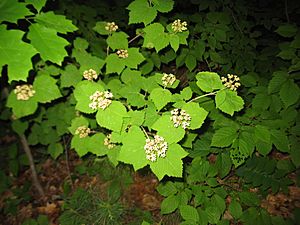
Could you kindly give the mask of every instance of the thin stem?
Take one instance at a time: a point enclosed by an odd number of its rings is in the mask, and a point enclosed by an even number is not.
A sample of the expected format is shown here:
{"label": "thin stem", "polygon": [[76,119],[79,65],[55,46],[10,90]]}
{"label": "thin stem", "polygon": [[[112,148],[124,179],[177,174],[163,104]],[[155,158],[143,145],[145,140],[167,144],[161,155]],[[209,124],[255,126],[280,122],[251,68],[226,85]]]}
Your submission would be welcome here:
{"label": "thin stem", "polygon": [[68,175],[69,178],[71,183],[72,189],[74,189],[74,184],[71,176],[71,172],[69,164],[68,148],[69,140],[68,143],[66,143],[65,138],[64,136],[63,138],[63,142],[65,150],[66,164]]}
{"label": "thin stem", "polygon": [[128,41],[128,45],[129,44],[141,36],[142,36],[142,33],[141,33],[137,35],[130,40]]}
{"label": "thin stem", "polygon": [[210,67],[208,62],[206,58],[205,61],[209,69],[209,71],[211,71],[211,67]]}
{"label": "thin stem", "polygon": [[238,23],[235,16],[234,15],[233,11],[229,8],[230,11],[233,18],[234,22],[236,25],[241,34],[243,34],[243,32]]}
{"label": "thin stem", "polygon": [[288,11],[287,0],[285,0],[285,12],[287,21],[289,24],[290,20],[289,18]]}
{"label": "thin stem", "polygon": [[145,135],[146,135],[146,136],[149,140],[149,137],[146,131],[143,126],[140,126],[140,127]]}
{"label": "thin stem", "polygon": [[[30,148],[27,140],[24,134],[20,134],[19,137],[21,144],[24,150],[29,162],[31,172],[33,185],[35,186],[40,196],[44,197],[45,195],[45,193],[40,183],[36,170],[33,158],[31,149]],[[8,90],[6,86],[3,90],[3,93],[6,98],[8,97]]]}
{"label": "thin stem", "polygon": [[109,54],[109,46],[107,46],[106,53],[107,57]]}
{"label": "thin stem", "polygon": [[32,178],[34,186],[35,186],[38,191],[40,195],[40,196],[44,197],[45,195],[44,191],[39,181],[36,170],[33,158],[30,147],[29,146],[26,138],[24,134],[23,134],[18,137],[20,137],[20,141],[28,159],[31,171]]}
{"label": "thin stem", "polygon": [[216,95],[218,91],[209,93],[199,96],[195,97],[195,98],[190,100],[190,101],[187,102],[189,103],[195,101],[204,97],[215,95]]}

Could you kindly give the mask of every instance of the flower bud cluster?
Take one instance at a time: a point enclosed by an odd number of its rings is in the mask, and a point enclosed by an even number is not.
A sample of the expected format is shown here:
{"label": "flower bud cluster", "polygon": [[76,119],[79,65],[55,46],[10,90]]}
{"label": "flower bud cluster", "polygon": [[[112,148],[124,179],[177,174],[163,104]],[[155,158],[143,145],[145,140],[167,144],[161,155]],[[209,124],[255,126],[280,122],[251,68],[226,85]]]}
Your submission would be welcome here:
{"label": "flower bud cluster", "polygon": [[105,27],[105,31],[106,30],[112,33],[113,32],[114,32],[118,29],[118,25],[115,24],[115,22],[107,22]]}
{"label": "flower bud cluster", "polygon": [[97,79],[98,77],[98,75],[96,71],[92,69],[88,69],[90,70],[85,70],[83,73],[83,77],[88,80],[90,80]]}
{"label": "flower bud cluster", "polygon": [[162,82],[164,86],[169,86],[173,85],[176,80],[176,79],[175,75],[170,73],[171,74],[163,73]]}
{"label": "flower bud cluster", "polygon": [[116,54],[117,54],[119,58],[128,58],[129,54],[128,56],[128,50],[121,49],[119,50],[118,50]]}
{"label": "flower bud cluster", "polygon": [[92,95],[90,96],[90,100],[92,101],[89,105],[90,108],[94,110],[100,108],[104,110],[106,108],[110,105],[112,101],[111,99],[113,96],[113,94],[111,92],[107,91],[103,92],[97,91]]}
{"label": "flower bud cluster", "polygon": [[90,128],[89,128],[85,126],[81,126],[77,128],[75,132],[76,135],[79,135],[80,138],[84,138],[88,136],[91,132]]}
{"label": "flower bud cluster", "polygon": [[163,137],[156,135],[155,134],[154,139],[149,139],[151,138],[146,139],[146,143],[144,147],[144,148],[146,155],[146,159],[152,161],[150,162],[155,162],[159,156],[160,157],[162,158],[166,157],[166,153],[168,148],[168,144],[167,143],[164,139]]}
{"label": "flower bud cluster", "polygon": [[175,20],[172,24],[172,30],[175,32],[182,32],[186,30],[187,30],[187,23],[186,21],[182,22],[180,21],[182,20],[179,19]]}
{"label": "flower bud cluster", "polygon": [[25,101],[32,97],[35,93],[35,90],[33,90],[33,86],[29,84],[30,85],[26,84],[23,84],[25,85],[17,85],[15,89],[14,90],[15,95],[16,93],[17,100],[23,100]]}
{"label": "flower bud cluster", "polygon": [[225,87],[230,89],[231,90],[236,91],[238,87],[242,86],[241,85],[239,81],[240,80],[238,76],[230,74],[227,74],[227,78],[225,77],[221,77],[222,82]]}
{"label": "flower bud cluster", "polygon": [[189,114],[184,110],[181,110],[177,108],[176,108],[171,111],[171,116],[170,118],[176,128],[180,126],[184,129],[187,129],[190,125],[191,118]]}
{"label": "flower bud cluster", "polygon": [[107,146],[108,149],[113,149],[116,145],[115,144],[111,142],[111,136],[113,135],[109,134],[105,137],[104,141],[104,145]]}

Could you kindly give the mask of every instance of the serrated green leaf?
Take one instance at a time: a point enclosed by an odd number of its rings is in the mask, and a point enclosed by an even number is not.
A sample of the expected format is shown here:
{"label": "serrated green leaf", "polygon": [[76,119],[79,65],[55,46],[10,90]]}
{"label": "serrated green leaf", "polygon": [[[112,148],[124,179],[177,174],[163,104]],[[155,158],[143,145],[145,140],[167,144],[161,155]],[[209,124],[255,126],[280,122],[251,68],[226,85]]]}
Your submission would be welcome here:
{"label": "serrated green leaf", "polygon": [[129,48],[128,51],[128,57],[124,59],[125,64],[127,67],[137,69],[138,65],[144,61],[145,59],[141,53],[139,52],[139,48]]}
{"label": "serrated green leaf", "polygon": [[151,24],[144,29],[145,34],[144,36],[144,40],[143,47],[150,48],[155,48],[156,52],[160,52],[159,51],[167,46],[168,46],[169,42],[168,34],[166,32],[165,34],[165,29],[163,25],[159,23],[154,23],[152,24]]}
{"label": "serrated green leaf", "polygon": [[221,178],[224,178],[230,172],[232,165],[232,163],[229,154],[225,153],[222,153],[217,156],[216,165],[219,174]]}
{"label": "serrated green leaf", "polygon": [[205,120],[208,114],[208,112],[202,108],[200,107],[198,103],[190,102],[191,103],[187,103],[182,106],[182,109],[186,111],[191,117],[190,126],[187,128],[192,129],[197,129],[201,127]]}
{"label": "serrated green leaf", "polygon": [[168,214],[173,212],[178,208],[179,204],[179,199],[178,197],[174,195],[171,195],[169,196],[162,201],[161,206],[161,213],[164,214]]}
{"label": "serrated green leaf", "polygon": [[28,123],[27,121],[24,122],[20,120],[13,120],[11,125],[14,132],[15,132],[20,136],[24,134],[27,129],[29,124]]}
{"label": "serrated green leaf", "polygon": [[146,158],[144,147],[146,143],[146,138],[144,134],[140,128],[136,126],[132,126],[127,134],[124,136],[123,141],[123,145],[122,145],[118,159],[119,160],[126,163],[132,164],[135,170],[142,168],[147,165],[149,161]]}
{"label": "serrated green leaf", "polygon": [[172,0],[155,0],[154,2],[153,0],[154,8],[160,12],[165,13],[169,12],[173,9],[174,3],[174,1]]}
{"label": "serrated green leaf", "polygon": [[81,81],[83,76],[82,75],[76,67],[75,65],[71,64],[70,64],[65,67],[65,68],[66,69],[61,71],[61,78],[60,76],[61,85],[60,83],[61,88],[67,88],[72,86],[74,87]]}
{"label": "serrated green leaf", "polygon": [[280,97],[283,102],[285,106],[285,108],[287,108],[291,105],[295,104],[298,100],[300,96],[300,89],[298,85],[291,79],[288,79],[282,86],[279,93]]}
{"label": "serrated green leaf", "polygon": [[48,147],[47,152],[50,154],[53,159],[57,159],[57,157],[63,153],[64,149],[61,143],[51,143]]}
{"label": "serrated green leaf", "polygon": [[160,183],[158,187],[157,186],[157,190],[159,193],[160,194],[165,197],[173,195],[177,193],[178,191],[176,187],[173,182],[169,181],[165,183]]}
{"label": "serrated green leaf", "polygon": [[73,24],[71,20],[66,19],[66,17],[62,15],[57,15],[53,13],[55,12],[49,11],[51,12],[41,13],[36,15],[35,20],[39,24],[51,29],[53,29],[60,33],[66,34],[69,32],[73,32],[77,30],[78,28],[74,25]]}
{"label": "serrated green leaf", "polygon": [[192,98],[193,92],[191,88],[189,87],[184,88],[181,92],[180,90],[180,95],[182,98],[182,99],[187,101],[188,100]]}
{"label": "serrated green leaf", "polygon": [[271,130],[271,136],[272,144],[273,142],[277,149],[278,150],[282,152],[290,152],[290,143],[289,141],[286,133],[282,131],[278,130]]}
{"label": "serrated green leaf", "polygon": [[105,60],[106,64],[106,74],[116,73],[120,74],[123,70],[125,67],[125,60],[120,58],[115,54],[109,54]]}
{"label": "serrated green leaf", "polygon": [[130,5],[126,8],[130,11],[129,14],[129,24],[140,23],[144,23],[144,25],[146,25],[152,22],[156,17],[157,13],[156,9],[155,9],[151,6],[147,0],[134,0],[134,1],[130,3]]}
{"label": "serrated green leaf", "polygon": [[75,135],[75,131],[76,131],[78,127],[83,126],[84,126],[88,127],[89,123],[87,119],[82,116],[78,117],[76,117],[72,120],[71,124],[72,125],[68,128],[70,132],[74,135]]}
{"label": "serrated green leaf", "polygon": [[128,117],[127,111],[124,105],[120,102],[116,101],[112,101],[112,102],[106,109],[102,110],[101,109],[97,111],[96,118],[97,122],[100,126],[104,127],[113,131],[120,132],[123,124],[124,117]]}
{"label": "serrated green leaf", "polygon": [[297,32],[297,26],[290,24],[283,24],[285,25],[280,25],[276,31],[275,29],[275,32],[284,37],[293,37]]}
{"label": "serrated green leaf", "polygon": [[[180,145],[176,144],[175,143],[171,144],[168,143],[168,149],[165,158],[159,158],[154,162],[148,161],[148,165],[149,164],[152,171],[157,177],[160,181],[165,175],[176,177],[182,177],[183,173],[183,163],[181,159],[187,156],[188,154]],[[162,136],[160,133],[157,134]]]}
{"label": "serrated green leaf", "polygon": [[29,28],[28,38],[31,40],[31,43],[34,48],[40,52],[41,58],[45,61],[49,60],[50,61],[59,65],[61,65],[64,58],[67,54],[65,48],[69,43],[69,42],[62,38],[58,36],[57,37],[57,32],[53,29],[51,29],[36,23],[37,24],[31,24]]}
{"label": "serrated green leaf", "polygon": [[179,207],[180,213],[183,219],[189,221],[191,221],[197,223],[199,220],[199,215],[196,208],[193,207],[189,205],[183,205]]}
{"label": "serrated green leaf", "polygon": [[120,49],[127,49],[128,47],[128,39],[127,41],[128,35],[126,33],[122,32],[114,32],[112,35],[107,38],[107,43],[109,47],[113,50]]}
{"label": "serrated green leaf", "polygon": [[212,92],[215,90],[221,89],[224,88],[224,87],[220,78],[218,74],[213,72],[200,72],[196,75],[197,83],[198,87],[205,92]]}
{"label": "serrated green leaf", "polygon": [[230,204],[228,208],[230,213],[235,219],[239,219],[241,216],[243,212],[240,203],[235,200],[233,200]]}
{"label": "serrated green leaf", "polygon": [[171,34],[173,33],[169,34],[169,41],[171,46],[176,53],[179,47],[179,36],[175,34]]}
{"label": "serrated green leaf", "polygon": [[184,138],[182,143],[181,144],[182,146],[187,148],[191,148],[193,147],[193,143],[197,137],[199,135],[194,133],[193,133],[190,133],[186,134]]}
{"label": "serrated green leaf", "polygon": [[143,111],[129,111],[128,114],[129,117],[130,115],[130,119],[129,124],[133,125],[140,126],[144,123],[145,117],[145,112]]}
{"label": "serrated green leaf", "polygon": [[170,102],[172,97],[172,93],[169,90],[161,88],[156,88],[152,90],[150,94],[150,98],[153,102],[157,109],[159,111]]}
{"label": "serrated green leaf", "polygon": [[51,101],[56,99],[62,96],[57,85],[56,84],[57,80],[47,75],[41,75],[36,77],[33,84],[33,88],[36,92],[34,96],[37,101],[43,103],[51,102]]}
{"label": "serrated green leaf", "polygon": [[244,192],[239,192],[238,194],[240,198],[241,202],[242,203],[246,205],[247,206],[259,206],[260,202],[258,197],[256,193],[243,191]]}
{"label": "serrated green leaf", "polygon": [[256,144],[256,147],[257,151],[263,155],[264,156],[265,156],[270,153],[270,152],[272,149],[272,143],[268,142],[265,142],[261,140],[257,140],[255,146]]}
{"label": "serrated green leaf", "polygon": [[28,15],[30,15],[32,14],[26,6],[26,4],[19,2],[16,0],[1,0],[0,9],[0,22],[6,21],[14,23],[16,23],[18,19],[21,19]]}
{"label": "serrated green leaf", "polygon": [[26,81],[28,74],[29,70],[32,69],[32,64],[31,59],[34,55],[38,53],[33,47],[33,46],[22,41],[22,38],[24,34],[23,32],[16,30],[6,30],[5,25],[0,25],[0,50],[1,48],[0,55],[0,63],[1,67],[5,65],[8,65],[7,71],[9,82],[16,80],[21,80]]}
{"label": "serrated green leaf", "polygon": [[104,90],[103,86],[97,83],[84,80],[86,81],[82,81],[77,84],[74,91],[74,96],[77,101],[76,107],[75,108],[80,111],[86,113],[92,113],[97,111],[92,109],[89,106],[90,102],[91,104],[90,96],[94,94],[97,91],[104,91]]}
{"label": "serrated green leaf", "polygon": [[187,67],[189,70],[190,71],[191,71],[196,67],[197,63],[196,57],[190,54],[188,55],[187,56],[185,60],[185,63]]}
{"label": "serrated green leaf", "polygon": [[168,143],[169,144],[178,142],[184,137],[185,133],[184,129],[181,127],[179,127],[175,128],[174,125],[170,119],[170,115],[166,115],[162,116],[153,124],[151,128],[158,131],[157,134],[165,138],[165,139]]}
{"label": "serrated green leaf", "polygon": [[110,32],[104,28],[107,26],[107,22],[101,21],[99,22],[97,22],[95,26],[94,25],[93,30],[102,35],[106,35],[110,34]]}
{"label": "serrated green leaf", "polygon": [[38,106],[38,104],[35,98],[32,97],[25,101],[21,100],[17,100],[16,94],[12,91],[8,97],[7,102],[7,107],[13,108],[12,109],[13,115],[17,117],[15,118],[18,118],[33,114],[36,110]]}
{"label": "serrated green leaf", "polygon": [[287,79],[287,75],[288,75],[286,71],[278,71],[273,73],[273,76],[269,83],[268,88],[268,93],[270,94],[275,93],[280,91],[280,88],[282,85]]}
{"label": "serrated green leaf", "polygon": [[207,215],[208,221],[209,223],[214,224],[218,223],[218,222],[220,218],[221,214],[219,211],[217,207],[213,206],[209,206],[205,208],[205,211]]}
{"label": "serrated green leaf", "polygon": [[26,0],[25,2],[28,4],[32,4],[37,11],[39,12],[45,5],[47,0]]}
{"label": "serrated green leaf", "polygon": [[226,90],[221,90],[217,93],[215,98],[216,104],[216,108],[217,108],[226,113],[232,116],[234,113],[235,112],[240,111],[243,107],[244,103],[243,99],[239,96],[237,94],[235,91],[230,91],[232,90],[224,89]]}
{"label": "serrated green leaf", "polygon": [[238,135],[238,131],[236,128],[232,127],[223,127],[217,130],[216,130],[213,136],[211,146],[220,147],[227,147],[232,144],[237,137]]}
{"label": "serrated green leaf", "polygon": [[270,137],[271,137],[269,129],[265,126],[260,125],[256,125],[255,130],[255,136],[256,138],[261,140],[265,142],[270,142]]}

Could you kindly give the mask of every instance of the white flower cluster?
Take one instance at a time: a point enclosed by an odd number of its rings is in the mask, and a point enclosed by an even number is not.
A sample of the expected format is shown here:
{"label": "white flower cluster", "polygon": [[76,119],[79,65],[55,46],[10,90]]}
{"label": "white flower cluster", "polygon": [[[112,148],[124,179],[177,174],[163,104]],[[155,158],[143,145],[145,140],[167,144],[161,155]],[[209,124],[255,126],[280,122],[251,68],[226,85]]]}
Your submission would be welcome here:
{"label": "white flower cluster", "polygon": [[227,78],[225,77],[221,77],[221,79],[223,83],[223,85],[227,88],[232,89],[230,90],[236,91],[238,87],[242,86],[241,85],[239,81],[240,80],[238,76],[230,74],[227,74]]}
{"label": "white flower cluster", "polygon": [[79,135],[80,138],[84,138],[88,136],[91,132],[90,128],[89,128],[85,126],[81,126],[77,128],[75,132],[76,135]]}
{"label": "white flower cluster", "polygon": [[173,85],[176,80],[176,79],[175,75],[170,73],[171,74],[163,73],[162,82],[164,86],[169,86]]}
{"label": "white flower cluster", "polygon": [[83,73],[83,77],[88,80],[90,80],[97,79],[98,77],[98,75],[96,71],[92,69],[88,69],[90,70],[85,70]]}
{"label": "white flower cluster", "polygon": [[157,157],[161,157],[162,158],[166,157],[166,153],[168,148],[168,144],[165,141],[163,137],[156,135],[155,134],[154,139],[146,139],[146,143],[144,147],[144,148],[146,155],[146,159],[152,161],[150,162],[155,162],[157,159]]}
{"label": "white flower cluster", "polygon": [[30,85],[26,84],[23,84],[25,85],[17,85],[15,89],[14,90],[15,95],[16,93],[17,100],[23,100],[25,101],[32,97],[35,93],[35,90],[33,90],[33,86],[29,84]]}
{"label": "white flower cluster", "polygon": [[110,105],[112,101],[111,99],[113,96],[113,94],[111,92],[107,91],[103,92],[97,91],[92,95],[90,96],[90,100],[92,101],[89,105],[90,108],[94,110],[100,108],[104,110],[106,108]]}
{"label": "white flower cluster", "polygon": [[118,25],[115,24],[115,22],[107,22],[107,23],[105,27],[106,30],[112,33],[113,32],[114,32],[118,29]]}
{"label": "white flower cluster", "polygon": [[113,149],[115,146],[115,144],[111,142],[111,136],[113,135],[109,134],[105,137],[104,141],[104,145],[107,146],[108,149]]}
{"label": "white flower cluster", "polygon": [[171,116],[170,118],[176,128],[180,126],[184,129],[187,129],[190,125],[191,118],[189,114],[184,110],[181,110],[177,108],[176,108],[171,111]]}
{"label": "white flower cluster", "polygon": [[187,23],[186,21],[182,22],[180,21],[182,20],[179,19],[175,20],[172,24],[172,30],[175,32],[182,32],[186,30],[187,30]]}
{"label": "white flower cluster", "polygon": [[116,54],[117,54],[119,58],[128,58],[129,54],[128,56],[128,50],[121,49],[119,50],[118,50]]}

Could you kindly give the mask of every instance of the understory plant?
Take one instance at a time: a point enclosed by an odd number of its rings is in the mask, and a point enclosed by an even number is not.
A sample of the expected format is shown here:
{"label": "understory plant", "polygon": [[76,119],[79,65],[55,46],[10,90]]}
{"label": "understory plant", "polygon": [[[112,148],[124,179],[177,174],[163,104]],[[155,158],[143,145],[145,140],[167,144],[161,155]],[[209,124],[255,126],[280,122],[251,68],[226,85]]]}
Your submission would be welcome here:
{"label": "understory plant", "polygon": [[[260,200],[270,193],[288,192],[288,186],[299,182],[288,175],[296,172],[300,165],[299,140],[299,104],[300,38],[299,25],[290,18],[300,13],[285,5],[277,17],[268,17],[249,10],[258,7],[246,1],[220,1],[192,0],[186,2],[167,0],[126,0],[110,3],[89,1],[85,4],[72,4],[68,1],[58,1],[58,7],[48,0],[36,1],[3,0],[0,6],[0,64],[2,68],[2,83],[1,120],[11,121],[11,127],[18,136],[29,160],[36,188],[43,195],[42,187],[37,179],[32,152],[35,146],[43,146],[52,158],[56,159],[66,151],[66,139],[70,140],[71,147],[81,157],[92,154],[99,158],[106,156],[115,167],[120,163],[131,164],[136,171],[147,166],[160,181],[158,192],[165,197],[161,205],[161,214],[180,213],[182,219],[181,224],[228,224],[232,223],[255,224],[294,224],[296,216],[285,218],[269,214],[266,209],[260,207]],[[83,200],[87,207],[101,207],[104,203]],[[78,190],[74,196],[80,198],[94,198],[88,193]],[[120,219],[119,206],[112,204],[115,218]],[[66,218],[72,215],[61,217],[61,224],[72,224]],[[111,214],[97,215],[97,219],[110,218]],[[284,155],[284,160],[272,156],[277,153]],[[96,220],[84,218],[81,223],[89,223]],[[71,199],[66,208],[76,205]],[[295,9],[299,9],[299,3],[295,3]]]}

